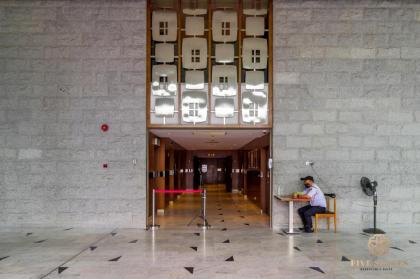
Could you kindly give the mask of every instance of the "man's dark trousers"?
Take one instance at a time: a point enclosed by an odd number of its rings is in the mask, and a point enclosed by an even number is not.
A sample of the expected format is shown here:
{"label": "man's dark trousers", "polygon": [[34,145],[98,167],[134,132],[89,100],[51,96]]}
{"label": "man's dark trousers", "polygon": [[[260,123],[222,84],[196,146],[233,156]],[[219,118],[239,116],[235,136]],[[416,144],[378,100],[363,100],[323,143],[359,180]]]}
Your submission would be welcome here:
{"label": "man's dark trousers", "polygon": [[326,210],[325,207],[315,206],[308,205],[298,209],[298,212],[301,218],[304,225],[305,230],[312,230],[312,216],[315,216],[315,214],[320,213],[325,213]]}

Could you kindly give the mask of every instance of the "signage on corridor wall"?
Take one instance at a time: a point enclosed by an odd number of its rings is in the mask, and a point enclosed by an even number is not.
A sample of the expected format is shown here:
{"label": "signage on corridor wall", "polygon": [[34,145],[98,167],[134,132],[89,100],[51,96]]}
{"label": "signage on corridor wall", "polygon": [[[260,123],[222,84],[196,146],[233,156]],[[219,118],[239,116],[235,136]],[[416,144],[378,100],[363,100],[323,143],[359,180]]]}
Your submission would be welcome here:
{"label": "signage on corridor wall", "polygon": [[207,173],[207,164],[203,164],[201,168],[202,173]]}

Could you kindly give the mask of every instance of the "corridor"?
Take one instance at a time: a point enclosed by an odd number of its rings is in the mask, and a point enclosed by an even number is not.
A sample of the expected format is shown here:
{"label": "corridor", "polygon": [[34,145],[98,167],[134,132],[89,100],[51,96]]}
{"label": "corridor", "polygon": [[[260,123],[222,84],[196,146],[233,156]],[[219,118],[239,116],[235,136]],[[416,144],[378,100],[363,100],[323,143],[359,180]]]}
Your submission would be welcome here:
{"label": "corridor", "polygon": [[[260,208],[239,193],[233,193],[225,192],[225,184],[215,184],[213,185],[204,185],[207,192],[207,202],[206,206],[207,220],[212,228],[228,228],[259,227],[269,227],[269,217],[261,212]],[[165,215],[157,215],[157,223],[163,228],[177,228],[196,227],[198,223],[203,222],[200,216],[202,199],[200,194],[186,194],[178,196],[179,198],[165,210]]]}

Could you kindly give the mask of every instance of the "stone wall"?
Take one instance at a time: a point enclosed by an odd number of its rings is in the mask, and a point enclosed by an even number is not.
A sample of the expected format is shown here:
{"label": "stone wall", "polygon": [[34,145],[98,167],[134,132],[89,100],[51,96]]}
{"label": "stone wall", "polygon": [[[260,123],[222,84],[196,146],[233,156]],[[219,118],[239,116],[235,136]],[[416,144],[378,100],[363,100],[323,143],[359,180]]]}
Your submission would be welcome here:
{"label": "stone wall", "polygon": [[[144,227],[146,206],[145,66],[145,0],[122,0],[56,1],[4,0],[0,2],[0,222],[5,225]],[[379,221],[382,227],[420,223],[420,69],[420,2],[411,0],[391,1],[366,0],[348,1],[320,1],[274,0],[274,80],[274,192],[284,194],[300,189],[298,177],[313,173],[304,163],[308,160],[315,160],[315,168],[323,180],[320,186],[327,192],[337,192],[340,226],[361,227],[371,223],[371,200],[362,193],[358,184],[362,175],[379,181]],[[287,205],[273,200],[273,227],[278,228],[287,222]],[[102,123],[110,124],[106,134],[99,130]]]}
{"label": "stone wall", "polygon": [[[315,169],[325,183],[318,183],[325,192],[335,192],[338,196],[338,211],[340,227],[364,227],[372,225],[372,200],[362,193],[359,182],[363,175],[379,181],[379,223],[382,228],[399,224],[410,225],[420,223],[420,96],[420,1],[381,1],[373,0],[307,1],[283,0],[274,2],[274,81],[274,193],[286,194],[301,188],[298,178],[303,175],[315,174],[304,164],[308,160],[315,161]],[[277,228],[287,223],[287,205],[273,200],[273,227]]]}
{"label": "stone wall", "polygon": [[[100,0],[80,1],[58,1],[2,0],[0,4],[0,223],[4,226],[74,226],[145,227],[146,159],[145,114],[145,60],[146,0],[104,1]],[[109,132],[103,133],[100,129],[102,123],[109,124]],[[109,164],[105,170],[102,164]]]}

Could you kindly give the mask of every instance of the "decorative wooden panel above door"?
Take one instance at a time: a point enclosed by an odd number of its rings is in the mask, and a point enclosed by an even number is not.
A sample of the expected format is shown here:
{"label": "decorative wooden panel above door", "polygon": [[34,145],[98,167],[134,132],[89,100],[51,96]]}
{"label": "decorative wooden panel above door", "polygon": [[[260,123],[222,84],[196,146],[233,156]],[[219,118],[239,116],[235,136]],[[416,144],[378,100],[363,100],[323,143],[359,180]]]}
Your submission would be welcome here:
{"label": "decorative wooden panel above door", "polygon": [[271,128],[272,124],[272,13],[272,0],[148,0],[147,65],[147,124],[149,128],[170,127],[184,127],[263,128]]}

